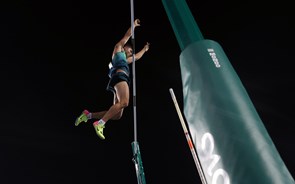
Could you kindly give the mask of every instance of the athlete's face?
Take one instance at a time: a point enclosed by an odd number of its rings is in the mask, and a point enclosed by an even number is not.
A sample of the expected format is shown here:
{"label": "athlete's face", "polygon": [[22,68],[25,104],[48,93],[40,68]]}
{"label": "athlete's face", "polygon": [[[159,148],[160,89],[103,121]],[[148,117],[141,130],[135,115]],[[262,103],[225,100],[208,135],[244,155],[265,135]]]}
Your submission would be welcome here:
{"label": "athlete's face", "polygon": [[133,53],[133,51],[131,47],[127,46],[125,46],[124,49],[125,52],[127,57],[131,56]]}

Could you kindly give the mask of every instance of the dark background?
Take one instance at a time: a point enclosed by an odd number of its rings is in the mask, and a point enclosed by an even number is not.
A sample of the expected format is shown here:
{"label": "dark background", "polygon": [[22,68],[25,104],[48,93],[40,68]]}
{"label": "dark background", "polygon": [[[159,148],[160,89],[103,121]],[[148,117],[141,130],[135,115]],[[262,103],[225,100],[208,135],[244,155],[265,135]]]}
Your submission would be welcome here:
{"label": "dark background", "polygon": [[[85,109],[96,111],[108,109],[112,103],[113,97],[111,93],[106,91],[108,66],[115,43],[124,35],[130,25],[130,1],[85,1],[65,0],[39,1],[20,0],[7,2],[2,1],[0,6],[1,86],[0,169],[0,183],[4,184],[21,182],[34,184],[57,183],[124,183],[133,184],[137,183],[132,156],[131,144],[133,140],[133,103],[132,99],[121,120],[108,122],[105,131],[106,140],[102,141],[97,137],[91,124],[81,124],[78,128],[74,126],[75,118]],[[264,0],[258,1],[236,2],[212,0],[207,2],[188,0],[187,2],[205,38],[214,40],[220,43],[240,78],[276,146],[291,174],[295,176],[293,112],[294,108],[294,48],[295,14],[290,1],[284,0],[272,2]],[[140,50],[147,41],[151,43],[150,49],[136,65],[136,87],[138,136],[147,184],[170,183],[192,184],[200,182],[198,174],[168,89],[173,88],[182,109],[182,87],[179,60],[180,49],[161,1],[134,1],[135,18],[141,19],[141,27],[137,28],[135,34],[136,50]]]}

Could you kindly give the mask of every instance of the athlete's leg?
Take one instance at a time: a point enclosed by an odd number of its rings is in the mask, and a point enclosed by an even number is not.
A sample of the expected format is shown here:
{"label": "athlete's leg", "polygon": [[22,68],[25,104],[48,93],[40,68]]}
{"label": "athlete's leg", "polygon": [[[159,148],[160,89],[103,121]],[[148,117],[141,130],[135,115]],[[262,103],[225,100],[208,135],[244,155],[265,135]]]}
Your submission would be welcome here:
{"label": "athlete's leg", "polygon": [[[123,111],[124,110],[123,108],[120,112],[113,116],[114,117],[110,120],[118,120],[122,117]],[[115,92],[114,95],[114,103],[113,104],[119,103],[119,100]]]}
{"label": "athlete's leg", "polygon": [[[100,119],[105,115],[107,111],[101,111],[99,112],[93,112],[92,115],[92,119]],[[121,118],[123,113],[123,108],[121,111],[112,118],[110,119],[113,120],[117,120]],[[119,101],[115,92],[112,94],[114,94],[113,103],[114,104],[118,103]]]}
{"label": "athlete's leg", "polygon": [[92,112],[92,119],[100,119],[104,116],[107,111],[102,111],[98,112]]}
{"label": "athlete's leg", "polygon": [[105,122],[106,122],[111,119],[117,119],[121,118],[124,108],[128,106],[129,102],[129,87],[127,83],[128,82],[122,81],[118,83],[114,86],[114,87],[116,91],[116,95],[115,102],[105,114],[101,119]]}
{"label": "athlete's leg", "polygon": [[105,123],[109,120],[115,118],[120,118],[123,112],[123,109],[128,106],[129,100],[129,87],[126,81],[123,81],[118,83],[113,87],[115,87],[116,95],[115,100],[115,104],[113,104],[105,114],[99,121],[95,121],[93,124],[95,130],[97,134],[101,139],[105,139],[105,137],[103,134],[103,130],[105,127]]}

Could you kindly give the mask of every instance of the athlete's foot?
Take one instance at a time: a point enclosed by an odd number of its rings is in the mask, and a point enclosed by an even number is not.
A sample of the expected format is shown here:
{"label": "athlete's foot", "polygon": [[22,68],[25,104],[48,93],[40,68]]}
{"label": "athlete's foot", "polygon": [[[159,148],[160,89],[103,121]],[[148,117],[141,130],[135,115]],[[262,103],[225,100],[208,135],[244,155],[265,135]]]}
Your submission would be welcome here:
{"label": "athlete's foot", "polygon": [[87,115],[90,113],[86,110],[84,110],[81,114],[76,120],[75,122],[75,126],[77,126],[82,122],[87,122],[88,120]]}
{"label": "athlete's foot", "polygon": [[105,127],[105,125],[104,124],[100,124],[99,121],[95,121],[93,124],[94,128],[96,132],[96,133],[99,137],[100,138],[104,140],[105,138],[103,134],[103,130]]}

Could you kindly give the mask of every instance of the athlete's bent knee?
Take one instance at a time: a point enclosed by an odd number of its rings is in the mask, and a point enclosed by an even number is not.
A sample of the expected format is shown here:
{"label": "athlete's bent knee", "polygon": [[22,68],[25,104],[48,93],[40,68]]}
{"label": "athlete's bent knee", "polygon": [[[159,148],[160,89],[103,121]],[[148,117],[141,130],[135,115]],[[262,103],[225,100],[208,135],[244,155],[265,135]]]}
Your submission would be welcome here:
{"label": "athlete's bent knee", "polygon": [[122,108],[124,108],[128,107],[129,104],[128,101],[124,101],[120,102],[121,109]]}

